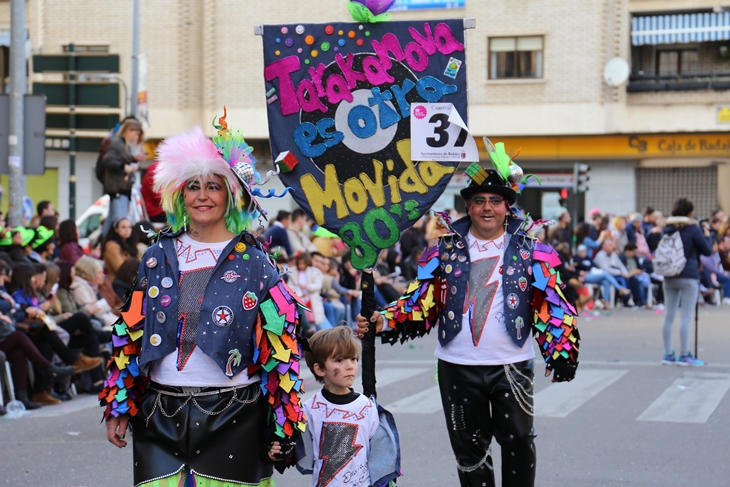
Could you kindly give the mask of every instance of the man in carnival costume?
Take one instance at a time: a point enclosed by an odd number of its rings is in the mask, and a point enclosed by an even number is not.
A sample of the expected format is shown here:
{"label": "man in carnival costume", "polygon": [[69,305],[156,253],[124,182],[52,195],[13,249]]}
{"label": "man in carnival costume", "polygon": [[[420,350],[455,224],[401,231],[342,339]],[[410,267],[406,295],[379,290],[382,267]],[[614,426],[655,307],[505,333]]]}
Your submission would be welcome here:
{"label": "man in carnival costume", "polygon": [[273,465],[267,458],[267,446],[275,440],[284,446],[281,459],[287,460],[295,439],[306,428],[298,394],[303,391],[299,371],[300,346],[296,335],[300,314],[298,297],[289,290],[276,267],[249,231],[258,215],[265,215],[254,196],[262,194],[251,186],[262,183],[251,150],[241,135],[228,130],[224,116],[212,141],[206,137],[200,127],[165,140],[158,149],[154,189],[162,194],[162,205],[170,223],[144,255],[135,284],[129,293],[119,321],[114,325],[114,354],[109,363],[110,374],[99,397],[106,411],[108,441],[119,447],[126,447],[125,430],[130,422],[134,433],[134,486],[272,486]]}
{"label": "man in carnival costume", "polygon": [[[528,337],[530,324],[546,363],[546,377],[553,373],[553,382],[572,381],[577,367],[579,337],[576,325],[576,309],[563,296],[560,275],[553,269],[561,262],[551,246],[539,243],[529,232],[534,225],[519,218],[511,208],[525,182],[521,170],[505,153],[503,144],[488,145],[495,170],[485,170],[475,163],[466,170],[471,183],[460,192],[465,201],[468,215],[452,224],[445,220],[449,233],[440,238],[438,245],[425,252],[419,262],[418,279],[409,286],[407,294],[371,317],[370,322],[383,335],[383,340],[392,343],[423,335],[438,325],[438,381],[461,486],[495,486],[490,446],[493,435],[501,447],[503,486],[527,487],[534,485],[536,461],[533,394],[534,352]],[[358,316],[359,333],[365,333],[369,324],[366,318]]]}

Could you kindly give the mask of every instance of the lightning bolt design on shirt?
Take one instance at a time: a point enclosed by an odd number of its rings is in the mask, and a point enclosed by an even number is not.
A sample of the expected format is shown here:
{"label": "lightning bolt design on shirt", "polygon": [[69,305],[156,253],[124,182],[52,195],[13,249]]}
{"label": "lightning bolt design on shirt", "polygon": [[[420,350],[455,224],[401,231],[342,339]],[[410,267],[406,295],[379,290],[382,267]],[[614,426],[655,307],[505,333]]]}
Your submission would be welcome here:
{"label": "lightning bolt design on shirt", "polygon": [[357,424],[332,422],[324,422],[321,435],[319,458],[323,460],[316,487],[326,487],[334,478],[360,450],[364,446],[354,443],[357,436],[358,428]]}
{"label": "lightning bolt design on shirt", "polygon": [[499,257],[495,256],[473,261],[471,265],[469,279],[464,307],[464,314],[472,307],[472,317],[471,324],[472,338],[474,346],[478,346],[484,327],[488,318],[495,295],[499,285],[499,280],[490,281],[499,261]]}

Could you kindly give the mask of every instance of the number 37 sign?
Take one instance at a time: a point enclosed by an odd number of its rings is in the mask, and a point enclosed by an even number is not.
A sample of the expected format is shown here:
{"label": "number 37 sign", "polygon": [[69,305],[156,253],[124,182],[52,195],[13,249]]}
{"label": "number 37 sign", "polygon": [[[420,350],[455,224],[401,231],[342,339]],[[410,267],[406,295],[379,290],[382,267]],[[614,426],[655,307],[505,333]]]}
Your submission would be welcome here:
{"label": "number 37 sign", "polygon": [[478,162],[479,156],[476,143],[454,105],[450,103],[412,103],[411,108],[411,159],[415,161],[432,161],[455,162],[459,161]]}

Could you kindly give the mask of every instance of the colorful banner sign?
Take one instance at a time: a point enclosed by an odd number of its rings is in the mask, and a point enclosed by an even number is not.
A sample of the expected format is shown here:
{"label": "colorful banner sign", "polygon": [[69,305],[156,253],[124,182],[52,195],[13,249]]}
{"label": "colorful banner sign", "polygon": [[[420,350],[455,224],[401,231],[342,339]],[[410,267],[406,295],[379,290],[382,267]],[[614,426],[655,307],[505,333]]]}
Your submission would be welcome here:
{"label": "colorful banner sign", "polygon": [[379,250],[393,247],[402,232],[430,208],[444,190],[459,162],[411,161],[410,108],[412,103],[451,103],[467,124],[466,71],[463,20],[448,20],[389,22],[370,24],[344,23],[275,25],[263,27],[264,70],[270,140],[273,156],[281,170],[280,179],[295,190],[291,196],[318,224],[339,235],[352,250],[352,263],[359,270],[375,264]]}

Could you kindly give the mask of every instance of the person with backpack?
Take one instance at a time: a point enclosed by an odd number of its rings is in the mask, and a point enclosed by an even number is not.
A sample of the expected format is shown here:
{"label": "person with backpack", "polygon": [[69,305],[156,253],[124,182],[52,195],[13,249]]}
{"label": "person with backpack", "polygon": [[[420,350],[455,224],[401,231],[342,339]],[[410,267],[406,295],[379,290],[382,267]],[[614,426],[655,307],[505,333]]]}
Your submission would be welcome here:
{"label": "person with backpack", "polygon": [[[694,205],[687,198],[679,198],[673,205],[671,217],[667,219],[662,238],[654,255],[654,268],[657,273],[664,276],[664,289],[666,314],[663,324],[663,337],[665,352],[662,360],[662,364],[676,364],[682,366],[705,366],[704,362],[695,358],[689,351],[689,341],[692,313],[698,300],[700,271],[699,266],[699,254],[709,256],[713,251],[708,227],[701,229],[694,217]],[[672,347],[672,332],[674,320],[681,305],[680,328],[680,356],[677,357]]]}
{"label": "person with backpack", "polygon": [[131,118],[124,121],[116,135],[107,148],[102,160],[104,171],[104,191],[110,198],[108,214],[103,227],[103,235],[107,234],[113,220],[117,217],[126,217],[128,213],[131,191],[135,181],[135,174],[140,168],[139,162],[145,159],[144,151],[139,148],[143,133],[141,124],[135,119]]}

